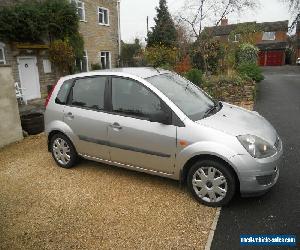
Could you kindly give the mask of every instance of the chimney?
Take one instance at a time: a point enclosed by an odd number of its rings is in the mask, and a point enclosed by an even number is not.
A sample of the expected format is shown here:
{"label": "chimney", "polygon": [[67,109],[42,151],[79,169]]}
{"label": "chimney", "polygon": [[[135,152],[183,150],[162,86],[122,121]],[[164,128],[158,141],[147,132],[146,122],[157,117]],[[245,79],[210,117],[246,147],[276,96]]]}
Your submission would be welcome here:
{"label": "chimney", "polygon": [[228,25],[228,19],[227,18],[223,18],[222,20],[221,18],[221,26],[224,26]]}

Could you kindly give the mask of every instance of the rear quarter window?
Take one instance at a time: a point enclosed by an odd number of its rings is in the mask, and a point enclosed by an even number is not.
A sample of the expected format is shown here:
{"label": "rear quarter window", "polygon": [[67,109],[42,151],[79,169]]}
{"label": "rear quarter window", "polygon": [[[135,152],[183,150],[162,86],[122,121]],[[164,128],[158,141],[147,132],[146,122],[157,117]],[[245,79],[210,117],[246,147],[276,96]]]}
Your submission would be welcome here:
{"label": "rear quarter window", "polygon": [[55,101],[58,104],[65,104],[67,103],[67,99],[71,88],[73,83],[74,79],[70,79],[72,80],[68,80],[64,82],[61,86],[56,98]]}

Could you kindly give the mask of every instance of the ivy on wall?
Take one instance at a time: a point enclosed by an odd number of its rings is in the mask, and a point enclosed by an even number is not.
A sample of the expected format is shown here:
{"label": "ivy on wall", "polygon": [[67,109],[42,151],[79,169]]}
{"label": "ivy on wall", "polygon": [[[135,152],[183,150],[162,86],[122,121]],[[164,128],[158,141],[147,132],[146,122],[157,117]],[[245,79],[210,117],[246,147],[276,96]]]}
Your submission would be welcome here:
{"label": "ivy on wall", "polygon": [[8,42],[22,42],[37,43],[52,42],[56,40],[69,40],[76,58],[82,58],[84,45],[83,40],[78,31],[79,29],[79,19],[77,13],[76,7],[67,0],[47,0],[43,1],[33,0],[26,0],[14,5],[0,8],[0,40]]}

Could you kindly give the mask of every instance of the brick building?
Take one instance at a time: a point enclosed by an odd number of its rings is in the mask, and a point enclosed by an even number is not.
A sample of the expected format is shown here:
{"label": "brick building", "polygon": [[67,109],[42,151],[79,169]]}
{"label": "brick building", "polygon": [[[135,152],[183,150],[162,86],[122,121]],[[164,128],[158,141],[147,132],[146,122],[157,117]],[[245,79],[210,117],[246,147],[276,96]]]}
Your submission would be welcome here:
{"label": "brick building", "polygon": [[[260,49],[259,56],[259,64],[262,66],[279,66],[285,64],[285,51],[288,46],[287,38],[288,39],[287,33],[288,31],[288,21],[267,22],[259,23],[253,22],[243,23],[246,24],[256,24],[260,31],[255,34],[256,46]],[[228,24],[228,19],[223,19],[220,26],[210,27],[206,28],[211,34],[219,39],[224,42],[229,42],[229,35],[236,29],[238,24]],[[239,38],[239,34],[236,34],[233,42],[237,42]]]}
{"label": "brick building", "polygon": [[[78,65],[81,71],[90,71],[92,64],[98,64],[103,68],[109,68],[116,67],[118,64],[120,49],[120,0],[69,0],[76,5],[80,21],[79,27],[79,31],[83,37],[84,41],[84,58]],[[49,45],[46,41],[45,44],[34,44],[16,43],[6,44],[0,41],[0,64],[7,64],[11,65],[15,81],[20,83],[21,87],[25,89],[24,92],[25,98],[29,100],[46,97],[47,93],[47,86],[56,82],[60,76],[57,69],[50,62],[48,58],[48,51]],[[23,0],[0,0],[0,6],[2,6],[14,4]]]}

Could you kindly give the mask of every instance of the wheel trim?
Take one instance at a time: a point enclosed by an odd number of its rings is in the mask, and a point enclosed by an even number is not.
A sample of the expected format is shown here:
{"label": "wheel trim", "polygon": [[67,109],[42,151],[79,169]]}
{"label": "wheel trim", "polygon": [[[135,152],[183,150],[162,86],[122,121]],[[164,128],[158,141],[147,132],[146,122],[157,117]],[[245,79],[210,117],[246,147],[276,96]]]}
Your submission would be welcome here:
{"label": "wheel trim", "polygon": [[55,159],[61,164],[63,165],[67,165],[70,161],[71,159],[70,152],[70,148],[68,144],[65,140],[61,138],[57,138],[53,143],[53,147],[52,148]]}
{"label": "wheel trim", "polygon": [[201,199],[206,202],[213,203],[219,202],[224,199],[227,193],[228,189],[227,181],[223,173],[217,169],[213,167],[200,167],[194,174],[192,180],[192,185],[195,192],[197,196]]}

